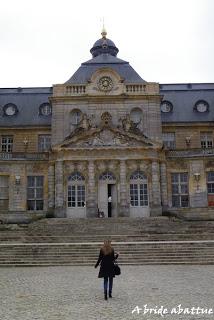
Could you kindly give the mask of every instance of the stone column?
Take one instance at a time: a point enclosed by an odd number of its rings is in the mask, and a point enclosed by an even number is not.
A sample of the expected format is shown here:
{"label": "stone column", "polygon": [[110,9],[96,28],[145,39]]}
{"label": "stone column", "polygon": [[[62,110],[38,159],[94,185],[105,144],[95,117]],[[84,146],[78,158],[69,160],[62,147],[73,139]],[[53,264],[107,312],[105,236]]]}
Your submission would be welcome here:
{"label": "stone column", "polygon": [[97,205],[95,187],[95,167],[93,159],[88,162],[88,191],[86,207],[87,211],[87,217],[97,217]]}
{"label": "stone column", "polygon": [[160,165],[160,172],[161,178],[160,176],[161,188],[161,199],[163,210],[167,209],[168,205],[168,200],[167,183],[167,178],[166,165],[163,161]]}
{"label": "stone column", "polygon": [[63,180],[63,161],[61,160],[57,160],[55,166],[55,216],[58,217],[65,217],[64,199]]}
{"label": "stone column", "polygon": [[129,205],[127,200],[128,198],[127,187],[126,170],[126,164],[125,160],[121,160],[120,163],[120,205],[119,216],[129,216]]}
{"label": "stone column", "polygon": [[54,207],[55,195],[55,180],[54,182],[55,174],[55,169],[54,164],[50,164],[48,168],[48,211],[52,211]]}
{"label": "stone column", "polygon": [[160,176],[159,163],[156,161],[152,161],[152,186],[153,200],[153,204],[151,210],[151,216],[157,216],[162,214],[161,201],[160,182]]}

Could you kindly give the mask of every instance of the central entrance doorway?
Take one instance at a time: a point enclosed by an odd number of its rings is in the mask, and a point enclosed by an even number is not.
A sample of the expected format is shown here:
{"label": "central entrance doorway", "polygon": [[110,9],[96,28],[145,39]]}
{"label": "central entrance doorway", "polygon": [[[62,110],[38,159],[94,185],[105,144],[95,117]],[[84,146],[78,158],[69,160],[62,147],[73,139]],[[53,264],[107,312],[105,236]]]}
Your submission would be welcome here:
{"label": "central entrance doorway", "polygon": [[105,172],[99,177],[98,190],[98,206],[99,210],[104,212],[105,217],[109,217],[109,218],[118,216],[117,215],[117,195],[116,180],[113,174],[109,172]]}

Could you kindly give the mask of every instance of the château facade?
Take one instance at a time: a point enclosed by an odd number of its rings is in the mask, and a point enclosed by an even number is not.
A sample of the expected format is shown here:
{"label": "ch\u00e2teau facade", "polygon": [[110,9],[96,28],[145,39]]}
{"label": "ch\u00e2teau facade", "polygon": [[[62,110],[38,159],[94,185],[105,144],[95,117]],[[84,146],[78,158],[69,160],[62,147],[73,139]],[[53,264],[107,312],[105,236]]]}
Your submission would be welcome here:
{"label": "ch\u00e2teau facade", "polygon": [[143,80],[127,61],[121,60],[117,56],[119,50],[103,30],[102,38],[95,42],[91,50],[92,59],[83,63],[67,82],[43,88],[0,88],[0,214],[11,214],[53,213],[57,217],[73,218],[82,217],[97,217],[98,210],[104,213],[106,217],[144,217],[161,215],[167,211],[175,211],[186,215],[192,212],[200,216],[201,210],[214,207],[214,154],[213,141],[214,119],[214,83],[178,84],[160,84]]}

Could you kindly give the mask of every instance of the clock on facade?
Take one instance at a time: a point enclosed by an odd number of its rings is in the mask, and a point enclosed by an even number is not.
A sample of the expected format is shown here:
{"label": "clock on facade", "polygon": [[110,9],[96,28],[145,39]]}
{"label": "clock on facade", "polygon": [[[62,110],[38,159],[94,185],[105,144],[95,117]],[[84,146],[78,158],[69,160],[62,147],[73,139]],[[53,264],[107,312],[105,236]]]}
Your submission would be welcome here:
{"label": "clock on facade", "polygon": [[105,77],[101,77],[98,82],[98,86],[100,90],[105,91],[109,91],[111,90],[113,86],[113,82],[111,78],[107,76],[103,76]]}

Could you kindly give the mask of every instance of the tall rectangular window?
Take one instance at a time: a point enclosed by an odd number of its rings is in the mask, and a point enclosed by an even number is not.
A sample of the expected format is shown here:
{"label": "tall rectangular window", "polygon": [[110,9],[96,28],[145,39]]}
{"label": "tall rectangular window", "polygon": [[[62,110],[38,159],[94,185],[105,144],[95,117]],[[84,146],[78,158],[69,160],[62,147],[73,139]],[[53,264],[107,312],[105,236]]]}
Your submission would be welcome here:
{"label": "tall rectangular window", "polygon": [[169,149],[175,149],[176,147],[175,137],[175,133],[173,132],[166,132],[162,134],[163,142],[164,146]]}
{"label": "tall rectangular window", "polygon": [[173,173],[171,174],[172,192],[172,206],[175,207],[188,207],[189,205],[188,183],[188,173]]}
{"label": "tall rectangular window", "polygon": [[44,186],[44,177],[42,176],[28,176],[27,179],[27,210],[43,210],[44,198],[43,200]]}
{"label": "tall rectangular window", "polygon": [[7,176],[0,176],[0,211],[3,210],[8,210],[9,198],[9,177]]}
{"label": "tall rectangular window", "polygon": [[4,152],[12,152],[13,148],[13,136],[2,136],[1,139],[1,151]]}
{"label": "tall rectangular window", "polygon": [[212,148],[213,146],[213,133],[211,132],[201,132],[200,136],[201,142],[201,148]]}
{"label": "tall rectangular window", "polygon": [[85,207],[85,185],[80,185],[76,184],[78,185],[68,185],[68,207]]}
{"label": "tall rectangular window", "polygon": [[147,184],[145,183],[134,183],[130,184],[130,198],[131,206],[135,207],[140,206],[148,206],[148,195]]}
{"label": "tall rectangular window", "polygon": [[38,138],[38,151],[41,152],[45,152],[50,150],[51,146],[51,135],[39,135]]}
{"label": "tall rectangular window", "polygon": [[207,173],[207,185],[208,201],[208,206],[214,206],[214,172],[212,171],[211,171]]}

